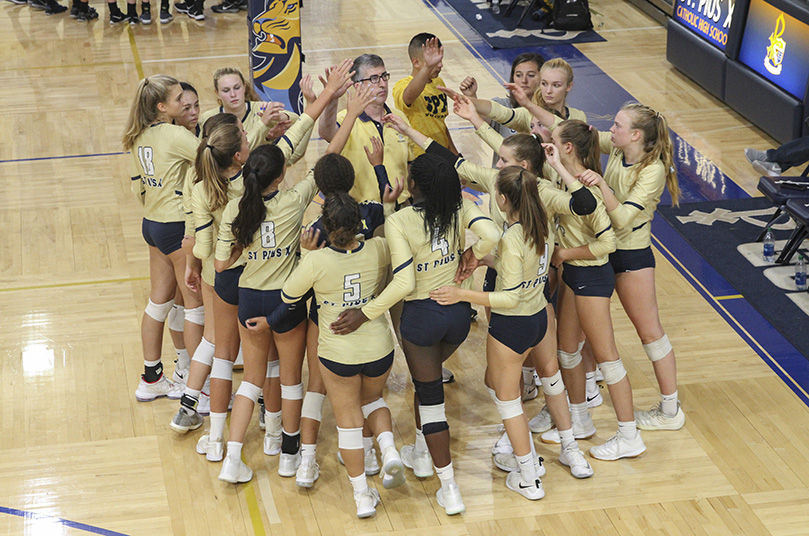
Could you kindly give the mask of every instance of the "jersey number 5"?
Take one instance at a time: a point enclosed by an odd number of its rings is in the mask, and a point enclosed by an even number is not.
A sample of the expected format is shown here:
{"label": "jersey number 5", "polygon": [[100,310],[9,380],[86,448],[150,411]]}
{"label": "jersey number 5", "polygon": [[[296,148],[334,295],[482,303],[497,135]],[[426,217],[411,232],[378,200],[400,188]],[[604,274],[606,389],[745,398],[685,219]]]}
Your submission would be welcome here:
{"label": "jersey number 5", "polygon": [[142,167],[145,175],[153,176],[154,174],[153,151],[152,147],[144,146],[138,146],[138,157]]}
{"label": "jersey number 5", "polygon": [[262,222],[260,227],[261,241],[261,246],[265,248],[276,248],[276,238],[274,232],[274,222],[268,221],[270,222]]}
{"label": "jersey number 5", "polygon": [[344,276],[344,288],[346,291],[343,298],[344,302],[351,302],[359,300],[361,296],[360,282],[356,280],[360,278],[359,272],[354,274],[349,274]]}

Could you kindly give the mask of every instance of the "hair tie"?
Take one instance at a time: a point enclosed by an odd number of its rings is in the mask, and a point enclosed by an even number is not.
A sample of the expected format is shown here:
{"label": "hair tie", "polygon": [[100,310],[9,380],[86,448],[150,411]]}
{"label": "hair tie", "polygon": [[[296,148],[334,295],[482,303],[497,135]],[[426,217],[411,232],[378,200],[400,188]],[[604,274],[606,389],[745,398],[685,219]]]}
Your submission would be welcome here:
{"label": "hair tie", "polygon": [[206,144],[206,148],[213,150],[214,148],[215,147],[209,144]]}
{"label": "hair tie", "polygon": [[660,117],[660,113],[658,111],[656,114],[656,121],[659,121]]}
{"label": "hair tie", "polygon": [[588,125],[588,131],[592,132],[593,131],[593,127],[592,125]]}
{"label": "hair tie", "polygon": [[148,85],[149,83],[149,79],[147,76],[144,80],[144,86]]}

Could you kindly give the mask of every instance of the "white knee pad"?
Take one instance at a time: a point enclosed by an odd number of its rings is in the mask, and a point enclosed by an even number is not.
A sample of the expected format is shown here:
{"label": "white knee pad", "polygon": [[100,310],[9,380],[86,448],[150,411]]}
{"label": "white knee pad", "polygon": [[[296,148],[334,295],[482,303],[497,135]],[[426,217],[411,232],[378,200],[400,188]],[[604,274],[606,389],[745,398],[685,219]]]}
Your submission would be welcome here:
{"label": "white knee pad", "polygon": [[278,360],[268,362],[267,370],[266,374],[266,378],[280,378],[280,361]]}
{"label": "white knee pad", "polygon": [[521,397],[516,398],[515,400],[503,401],[496,397],[495,403],[502,420],[505,420],[513,418],[523,414],[523,409],[521,401]]}
{"label": "white knee pad", "polygon": [[257,386],[245,381],[243,381],[240,385],[236,393],[236,396],[242,396],[247,398],[254,403],[257,401],[262,391],[261,387]]}
{"label": "white knee pad", "polygon": [[561,367],[567,370],[575,368],[580,364],[582,360],[581,351],[577,349],[577,352],[573,353],[566,352],[561,350],[557,350],[557,356]]}
{"label": "white knee pad", "polygon": [[543,390],[546,396],[549,395],[558,395],[564,393],[565,387],[562,378],[561,372],[557,371],[553,376],[545,378],[544,377],[540,379],[542,384]]}
{"label": "white knee pad", "polygon": [[651,362],[655,362],[661,360],[667,356],[673,350],[668,338],[665,334],[659,339],[647,344],[643,344],[643,348]]}
{"label": "white knee pad", "polygon": [[365,419],[375,411],[382,408],[388,408],[388,407],[384,399],[381,396],[380,398],[361,407],[362,412]]}
{"label": "white knee pad", "polygon": [[338,448],[349,450],[357,450],[364,449],[363,443],[362,428],[350,428],[348,429],[337,427],[338,435]]}
{"label": "white knee pad", "polygon": [[325,395],[317,392],[306,392],[306,393],[303,399],[301,414],[301,418],[308,418],[320,422],[322,419],[322,407],[325,399]]}
{"label": "white knee pad", "polygon": [[212,365],[214,358],[215,348],[214,344],[208,341],[203,337],[200,342],[191,360],[210,367]]}
{"label": "white knee pad", "polygon": [[201,326],[204,325],[204,305],[191,309],[185,309],[185,320],[190,322]]}
{"label": "white knee pad", "polygon": [[234,363],[225,359],[222,359],[214,357],[210,374],[210,378],[223,380],[232,381],[232,375]]}
{"label": "white knee pad", "polygon": [[439,404],[437,405],[431,405],[427,406],[421,405],[419,407],[419,412],[422,429],[424,429],[426,425],[437,423],[446,423],[445,404]]}
{"label": "white knee pad", "polygon": [[281,385],[281,398],[288,400],[302,400],[304,395],[304,387],[303,383],[300,383],[296,385]]}
{"label": "white knee pad", "polygon": [[162,304],[156,304],[149,299],[148,303],[145,309],[146,314],[158,322],[165,322],[174,304],[173,300],[167,302]]}
{"label": "white knee pad", "polygon": [[622,362],[621,359],[614,361],[606,361],[599,364],[599,368],[604,376],[604,380],[607,385],[615,384],[622,380],[627,374]]}
{"label": "white knee pad", "polygon": [[174,304],[167,318],[169,329],[176,332],[184,332],[184,320],[185,316],[184,311],[185,311],[184,306],[180,305]]}

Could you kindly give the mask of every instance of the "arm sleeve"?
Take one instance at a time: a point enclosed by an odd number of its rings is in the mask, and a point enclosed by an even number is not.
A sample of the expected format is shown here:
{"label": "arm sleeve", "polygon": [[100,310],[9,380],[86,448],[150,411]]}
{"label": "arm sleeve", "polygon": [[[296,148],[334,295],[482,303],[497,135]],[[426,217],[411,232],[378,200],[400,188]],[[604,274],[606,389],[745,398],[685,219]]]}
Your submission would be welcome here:
{"label": "arm sleeve", "polygon": [[225,208],[218,234],[215,252],[215,259],[221,261],[229,261],[235,241],[231,226],[234,219],[238,212],[238,200],[233,200]]}
{"label": "arm sleeve", "polygon": [[501,242],[499,248],[499,261],[497,265],[497,275],[498,279],[502,278],[502,290],[489,293],[490,307],[510,309],[519,305],[522,292],[522,275],[523,259],[519,248],[515,246],[513,237],[506,237]]}
{"label": "arm sleeve", "polygon": [[490,147],[498,154],[504,138],[501,134],[488,124],[484,123],[480,128],[476,129],[475,133]]}
{"label": "arm sleeve", "polygon": [[180,158],[188,162],[193,166],[195,162],[200,141],[186,129],[178,126],[175,130],[176,134],[172,149],[175,154]]}
{"label": "arm sleeve", "polygon": [[193,180],[195,176],[195,172],[192,166],[186,174],[183,184],[183,207],[185,219],[185,229],[184,236],[195,237],[195,223],[193,213],[192,201],[193,187]]}
{"label": "arm sleeve", "polygon": [[488,116],[495,121],[516,131],[524,133],[530,133],[530,125],[533,115],[526,109],[521,107],[512,109],[502,105],[494,101],[491,101],[491,112]]}
{"label": "arm sleeve", "polygon": [[597,205],[595,198],[591,191],[583,186],[579,183],[575,183],[569,186],[571,192],[566,192],[556,189],[549,182],[540,180],[538,183],[540,198],[546,210],[554,214],[567,215],[573,214],[580,215],[586,215],[592,213],[595,209]]}
{"label": "arm sleeve", "polygon": [[620,230],[629,227],[638,215],[655,202],[656,197],[665,185],[665,177],[663,166],[648,166],[639,173],[638,179],[632,187],[626,200],[616,208],[608,213],[613,225]]}
{"label": "arm sleeve", "polygon": [[498,171],[495,169],[489,168],[467,161],[462,158],[458,158],[456,162],[456,170],[460,178],[466,181],[468,186],[478,191],[490,194],[494,192],[496,178]]}
{"label": "arm sleeve", "polygon": [[387,220],[385,228],[385,236],[390,249],[391,263],[393,270],[393,279],[377,298],[360,309],[370,321],[378,317],[391,307],[406,297],[415,287],[415,268],[413,264],[413,255],[406,237],[406,230],[400,228],[398,219]]}
{"label": "arm sleeve", "polygon": [[204,259],[209,257],[214,248],[213,221],[213,217],[207,204],[204,198],[204,191],[202,187],[197,187],[192,189],[191,201],[194,223],[194,228],[195,244],[193,250],[194,256],[200,259]]}
{"label": "arm sleeve", "polygon": [[599,141],[600,149],[602,153],[609,154],[613,148],[611,140],[611,135],[610,131],[604,132],[599,131]]}
{"label": "arm sleeve", "polygon": [[500,238],[500,233],[497,227],[491,219],[480,211],[474,203],[465,199],[463,201],[463,217],[464,227],[468,227],[474,233],[478,236],[479,240],[472,246],[473,253],[477,259],[483,258],[494,249]]}
{"label": "arm sleeve", "polygon": [[281,293],[282,300],[288,304],[299,302],[312,287],[314,283],[314,272],[313,268],[317,255],[312,254],[316,252],[312,252],[303,258],[295,269],[288,277],[284,283]]}
{"label": "arm sleeve", "polygon": [[380,195],[380,199],[383,199],[386,188],[390,183],[384,163],[373,167],[373,169],[378,183],[378,186]]}
{"label": "arm sleeve", "polygon": [[433,154],[445,159],[449,162],[453,163],[458,159],[458,155],[454,154],[447,148],[427,137],[427,142],[425,142],[425,146],[421,146],[425,151],[425,152]]}
{"label": "arm sleeve", "polygon": [[602,209],[596,212],[592,218],[592,223],[595,233],[596,241],[589,244],[588,247],[592,255],[597,258],[606,256],[615,251],[617,242],[616,237],[609,218]]}
{"label": "arm sleeve", "polygon": [[294,191],[301,197],[303,208],[302,206],[303,211],[312,201],[318,190],[314,178],[314,173],[313,169],[309,171],[304,179],[296,184],[292,189]]}
{"label": "arm sleeve", "polygon": [[[304,155],[314,128],[315,122],[310,116],[304,113],[300,117],[286,132],[278,141],[277,145],[282,151],[289,166],[293,165]],[[291,112],[286,112],[292,116]]]}

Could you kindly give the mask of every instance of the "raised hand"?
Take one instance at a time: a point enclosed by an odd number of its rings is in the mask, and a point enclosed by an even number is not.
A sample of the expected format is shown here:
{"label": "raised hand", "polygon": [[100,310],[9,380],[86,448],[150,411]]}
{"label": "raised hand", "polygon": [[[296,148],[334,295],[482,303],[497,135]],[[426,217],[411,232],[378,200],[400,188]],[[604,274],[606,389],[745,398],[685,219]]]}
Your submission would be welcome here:
{"label": "raised hand", "polygon": [[320,229],[316,229],[311,227],[302,232],[300,240],[300,245],[303,249],[310,250],[322,249],[325,245],[325,240],[322,244],[318,245],[320,237]]}
{"label": "raised hand", "polygon": [[311,75],[307,74],[302,77],[300,84],[300,88],[302,92],[304,98],[308,105],[312,103],[316,100],[317,96],[314,91],[314,82]]}
{"label": "raised hand", "polygon": [[371,139],[371,150],[367,146],[363,146],[368,160],[372,166],[380,165],[383,163],[384,153],[384,146],[380,138],[374,135]]}
{"label": "raised hand", "polygon": [[594,171],[589,169],[588,169],[583,172],[577,176],[579,182],[586,186],[598,186],[604,181],[603,177]]}
{"label": "raised hand", "polygon": [[471,121],[474,117],[479,115],[474,105],[467,96],[462,96],[454,102],[453,109],[454,113],[460,117],[469,121]]}
{"label": "raised hand", "polygon": [[373,85],[365,83],[356,83],[354,86],[354,91],[349,91],[347,97],[347,114],[357,117],[362,114],[366,107],[375,101],[376,99],[375,93],[376,89]]}
{"label": "raised hand", "polygon": [[457,102],[459,98],[463,97],[462,96],[461,94],[449,88],[448,88],[441,86],[436,86],[438,90],[439,90],[446,94],[452,100]]}
{"label": "raised hand", "polygon": [[400,195],[403,190],[404,184],[404,180],[400,178],[396,178],[392,188],[390,184],[386,186],[385,191],[382,197],[383,203],[394,204],[396,203]]}
{"label": "raised hand", "polygon": [[355,73],[350,70],[353,64],[353,60],[349,59],[345,59],[339,64],[331,67],[327,75],[327,80],[325,85],[325,89],[330,90],[335,98],[341,96],[350,87],[351,83],[350,79]]}
{"label": "raised hand", "polygon": [[407,135],[406,131],[407,131],[409,127],[407,123],[402,118],[395,114],[387,114],[382,118],[382,122],[386,124],[401,134]]}
{"label": "raised hand", "polygon": [[521,87],[513,83],[507,83],[503,84],[505,88],[509,90],[517,103],[524,107],[531,103],[530,98],[524,91]]}
{"label": "raised hand", "polygon": [[468,75],[460,84],[460,89],[463,95],[470,97],[475,97],[478,89],[478,85],[475,78]]}
{"label": "raised hand", "polygon": [[546,158],[548,162],[554,169],[558,168],[561,164],[560,156],[556,147],[556,146],[551,143],[542,143]]}
{"label": "raised hand", "polygon": [[262,122],[266,126],[279,121],[284,117],[287,117],[282,103],[278,102],[262,102],[260,105],[260,115]]}
{"label": "raised hand", "polygon": [[438,39],[434,37],[427,40],[423,46],[422,44],[422,52],[424,61],[427,67],[432,70],[434,68],[442,61],[444,52],[443,46],[438,46]]}

